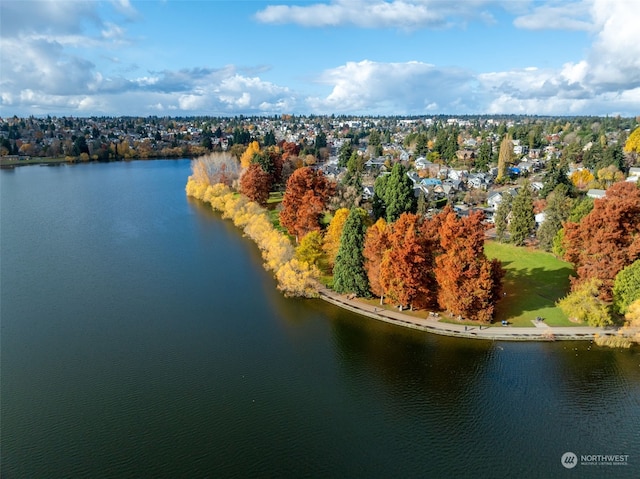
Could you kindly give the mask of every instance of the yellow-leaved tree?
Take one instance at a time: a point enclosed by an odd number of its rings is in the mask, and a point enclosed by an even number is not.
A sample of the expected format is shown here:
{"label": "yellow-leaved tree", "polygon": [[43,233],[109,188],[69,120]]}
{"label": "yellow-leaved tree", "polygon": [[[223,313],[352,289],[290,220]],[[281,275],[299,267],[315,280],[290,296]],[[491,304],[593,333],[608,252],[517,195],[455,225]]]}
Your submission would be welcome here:
{"label": "yellow-leaved tree", "polygon": [[335,213],[329,225],[325,234],[323,248],[326,254],[328,263],[332,268],[335,263],[335,260],[339,249],[342,232],[347,218],[350,212],[349,208],[340,208]]}
{"label": "yellow-leaved tree", "polygon": [[260,152],[260,144],[256,141],[250,142],[247,148],[242,155],[240,159],[241,167],[246,169],[251,164],[253,159],[256,154]]}
{"label": "yellow-leaved tree", "polygon": [[265,261],[265,267],[273,272],[278,283],[278,287],[287,296],[316,296],[318,289],[318,269],[295,257],[295,250],[288,237],[275,229],[269,218],[266,210],[256,203],[244,196],[236,194],[228,185],[221,183],[210,184],[210,176],[207,172],[206,164],[199,164],[197,159],[193,168],[194,174],[189,177],[186,187],[187,195],[208,203],[216,210],[222,213],[223,218],[231,219],[237,227],[242,228],[245,234],[257,244]]}

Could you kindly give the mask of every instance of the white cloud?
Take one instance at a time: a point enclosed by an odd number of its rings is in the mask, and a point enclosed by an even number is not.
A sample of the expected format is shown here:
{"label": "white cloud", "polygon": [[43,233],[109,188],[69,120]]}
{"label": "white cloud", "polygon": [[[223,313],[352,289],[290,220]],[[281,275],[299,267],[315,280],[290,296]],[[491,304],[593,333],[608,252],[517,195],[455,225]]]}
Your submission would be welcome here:
{"label": "white cloud", "polygon": [[421,28],[443,27],[457,19],[468,17],[471,13],[483,21],[492,21],[493,17],[486,12],[478,12],[478,6],[491,2],[480,0],[451,3],[431,0],[395,0],[391,1],[375,0],[335,0],[329,3],[318,3],[307,5],[271,5],[260,11],[255,16],[261,23],[280,24],[292,23],[307,27],[320,27],[350,25],[365,28],[396,28],[406,30]]}
{"label": "white cloud", "polygon": [[470,111],[475,111],[476,107],[473,103],[473,77],[468,72],[458,69],[443,69],[421,62],[391,63],[382,63],[365,60],[358,62],[350,62],[342,66],[327,71],[322,74],[319,81],[332,86],[331,94],[324,98],[308,98],[307,102],[314,111],[327,112],[369,112],[374,113],[393,112],[401,114],[416,114],[423,113],[436,102],[440,108],[466,108]]}
{"label": "white cloud", "polygon": [[585,1],[564,2],[556,4],[546,4],[536,5],[533,10],[514,19],[514,25],[520,28],[534,30],[546,30],[550,29],[569,30],[582,30],[589,31],[593,29],[594,25],[590,17],[590,6],[591,0]]}

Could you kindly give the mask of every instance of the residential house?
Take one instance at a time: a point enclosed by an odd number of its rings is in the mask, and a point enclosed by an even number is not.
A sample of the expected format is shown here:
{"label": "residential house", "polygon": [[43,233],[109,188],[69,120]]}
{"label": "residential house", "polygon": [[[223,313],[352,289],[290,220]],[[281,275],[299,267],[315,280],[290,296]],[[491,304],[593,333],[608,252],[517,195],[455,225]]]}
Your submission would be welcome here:
{"label": "residential house", "polygon": [[594,199],[600,199],[605,197],[606,195],[606,191],[601,189],[589,189],[587,192],[587,196]]}

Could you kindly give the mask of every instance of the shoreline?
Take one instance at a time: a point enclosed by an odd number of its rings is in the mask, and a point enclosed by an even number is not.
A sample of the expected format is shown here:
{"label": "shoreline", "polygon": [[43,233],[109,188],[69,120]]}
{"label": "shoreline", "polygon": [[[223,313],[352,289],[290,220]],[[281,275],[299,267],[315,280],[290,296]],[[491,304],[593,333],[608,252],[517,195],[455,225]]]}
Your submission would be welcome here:
{"label": "shoreline", "polygon": [[318,291],[320,299],[354,313],[387,323],[440,335],[482,340],[523,341],[594,340],[596,334],[603,336],[616,336],[617,330],[584,326],[568,327],[554,327],[543,325],[536,327],[499,327],[479,325],[475,326],[466,326],[440,322],[436,319],[424,318],[417,318],[400,312],[377,308],[356,299],[348,299],[346,295],[339,294],[327,288]]}

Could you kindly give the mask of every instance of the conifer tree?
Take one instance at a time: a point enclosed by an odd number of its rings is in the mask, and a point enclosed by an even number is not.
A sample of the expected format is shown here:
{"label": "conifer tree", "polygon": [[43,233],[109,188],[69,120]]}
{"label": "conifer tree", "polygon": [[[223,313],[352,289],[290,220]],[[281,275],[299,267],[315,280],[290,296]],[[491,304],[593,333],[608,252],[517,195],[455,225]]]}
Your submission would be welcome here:
{"label": "conifer tree", "polygon": [[509,223],[510,242],[516,245],[520,246],[524,244],[526,240],[534,230],[536,225],[533,204],[532,193],[528,181],[525,181],[513,201],[511,212],[511,220]]}
{"label": "conifer tree", "polygon": [[350,212],[345,223],[341,237],[340,246],[336,259],[334,269],[334,290],[340,293],[353,293],[360,297],[369,297],[369,285],[367,275],[364,265],[363,247],[365,234],[365,225],[364,216],[366,213],[362,210],[354,207]]}

